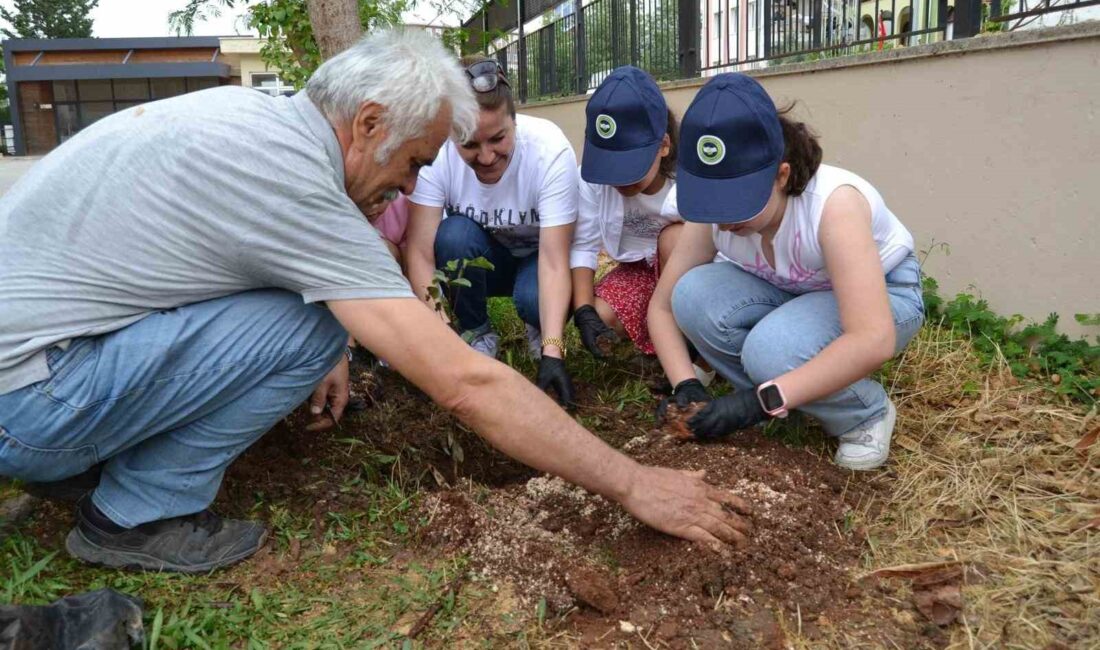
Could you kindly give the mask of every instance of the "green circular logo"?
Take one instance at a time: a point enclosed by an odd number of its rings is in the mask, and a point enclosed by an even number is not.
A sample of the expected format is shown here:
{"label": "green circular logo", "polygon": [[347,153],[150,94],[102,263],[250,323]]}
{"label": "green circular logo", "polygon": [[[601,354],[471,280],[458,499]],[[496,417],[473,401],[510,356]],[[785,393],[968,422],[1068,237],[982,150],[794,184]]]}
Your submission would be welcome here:
{"label": "green circular logo", "polygon": [[613,137],[617,130],[617,125],[615,121],[610,115],[604,114],[597,115],[595,122],[595,129],[597,134],[604,139],[609,139]]}
{"label": "green circular logo", "polygon": [[724,159],[726,152],[726,147],[723,141],[716,136],[710,135],[702,135],[697,142],[697,154],[700,161],[707,165],[715,165],[719,163]]}

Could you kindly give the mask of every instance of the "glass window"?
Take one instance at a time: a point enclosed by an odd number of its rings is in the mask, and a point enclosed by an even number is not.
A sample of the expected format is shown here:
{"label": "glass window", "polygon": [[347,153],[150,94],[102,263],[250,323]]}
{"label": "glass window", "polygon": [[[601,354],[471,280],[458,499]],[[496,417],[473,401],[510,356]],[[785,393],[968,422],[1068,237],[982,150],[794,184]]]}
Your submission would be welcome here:
{"label": "glass window", "polygon": [[118,79],[114,80],[114,98],[117,100],[145,100],[149,99],[149,84],[147,79],[142,78],[140,79]]}
{"label": "glass window", "polygon": [[151,80],[152,96],[153,99],[161,99],[175,96],[186,93],[186,86],[183,78],[156,78]]}
{"label": "glass window", "polygon": [[219,85],[218,79],[215,77],[196,77],[187,79],[187,91],[192,92],[215,87]]}
{"label": "glass window", "polygon": [[112,90],[111,81],[107,79],[95,79],[93,80],[78,80],[78,87],[79,95],[81,101],[112,100]]}
{"label": "glass window", "polygon": [[63,104],[55,106],[55,112],[57,124],[57,130],[59,142],[62,143],[69,139],[79,131],[79,126],[77,106],[72,104]]}
{"label": "glass window", "polygon": [[271,73],[255,73],[251,75],[251,87],[272,96],[287,95],[292,95],[295,91],[293,86],[288,85],[279,78],[277,74]]}
{"label": "glass window", "polygon": [[53,81],[54,102],[77,101],[76,88],[76,81]]}
{"label": "glass window", "polygon": [[100,119],[114,112],[114,103],[109,100],[104,102],[82,102],[79,104],[80,112],[80,120],[81,128],[85,128]]}

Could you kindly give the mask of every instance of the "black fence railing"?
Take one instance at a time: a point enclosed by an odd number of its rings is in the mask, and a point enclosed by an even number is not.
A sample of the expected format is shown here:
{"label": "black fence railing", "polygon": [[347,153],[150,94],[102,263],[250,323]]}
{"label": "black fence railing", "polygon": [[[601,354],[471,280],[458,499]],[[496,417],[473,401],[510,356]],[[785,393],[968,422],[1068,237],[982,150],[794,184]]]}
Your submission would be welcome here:
{"label": "black fence railing", "polygon": [[703,71],[734,69],[818,59],[942,40],[945,37],[953,6],[946,0],[712,0],[708,3],[707,22],[704,28]]}
{"label": "black fence railing", "polygon": [[[1100,0],[591,0],[568,0],[556,5],[543,1],[538,5],[554,8],[542,26],[527,33],[521,28],[507,40],[486,48],[502,64],[521,102],[591,92],[614,68],[628,64],[641,67],[662,81],[909,46],[977,35],[984,26],[993,30],[1028,17],[1100,4]],[[514,0],[522,10],[535,0]]]}
{"label": "black fence railing", "polygon": [[1007,23],[1013,21],[1019,22],[1048,13],[1068,11],[1080,8],[1100,5],[1100,0],[989,0],[989,20],[996,23]]}

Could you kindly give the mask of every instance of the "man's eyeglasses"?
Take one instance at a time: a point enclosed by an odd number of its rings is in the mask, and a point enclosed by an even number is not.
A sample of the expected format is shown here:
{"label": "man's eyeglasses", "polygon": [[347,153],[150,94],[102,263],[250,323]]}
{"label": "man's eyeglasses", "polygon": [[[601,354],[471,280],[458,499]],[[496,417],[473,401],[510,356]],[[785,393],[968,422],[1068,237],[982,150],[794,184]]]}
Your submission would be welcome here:
{"label": "man's eyeglasses", "polygon": [[494,91],[500,83],[511,88],[501,65],[496,61],[488,60],[476,63],[466,68],[465,72],[471,80],[471,84],[474,90],[479,93],[484,93]]}

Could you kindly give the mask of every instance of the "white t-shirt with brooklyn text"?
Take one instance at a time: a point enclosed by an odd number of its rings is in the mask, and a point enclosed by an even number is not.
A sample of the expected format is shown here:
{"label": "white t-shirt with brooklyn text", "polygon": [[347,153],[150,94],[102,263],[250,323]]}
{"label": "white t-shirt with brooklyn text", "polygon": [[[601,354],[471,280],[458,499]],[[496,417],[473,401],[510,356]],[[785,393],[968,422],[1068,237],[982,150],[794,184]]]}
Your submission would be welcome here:
{"label": "white t-shirt with brooklyn text", "polygon": [[416,189],[409,199],[416,204],[444,209],[444,218],[462,216],[474,220],[518,258],[537,251],[539,229],[573,223],[577,217],[577,190],[579,178],[574,151],[561,129],[548,120],[517,114],[515,147],[507,169],[500,180],[493,184],[483,184],[477,178],[472,168],[461,159],[456,142],[448,141],[432,164],[421,169]]}

